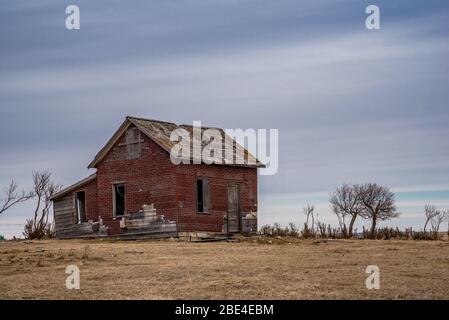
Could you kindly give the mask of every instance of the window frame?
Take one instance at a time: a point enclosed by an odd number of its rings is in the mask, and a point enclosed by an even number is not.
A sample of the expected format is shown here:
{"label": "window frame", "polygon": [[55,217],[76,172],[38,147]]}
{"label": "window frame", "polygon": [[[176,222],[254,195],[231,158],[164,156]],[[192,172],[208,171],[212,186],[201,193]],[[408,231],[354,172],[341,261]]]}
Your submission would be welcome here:
{"label": "window frame", "polygon": [[[78,224],[89,221],[87,219],[87,204],[86,197],[87,195],[86,190],[80,190],[75,192],[74,193],[75,212],[75,217],[76,219],[75,224]],[[77,195],[80,193],[84,193],[84,209],[85,221],[82,221],[81,216],[79,210],[78,199]]]}
{"label": "window frame", "polygon": [[[195,209],[198,215],[199,214],[203,214],[207,215],[212,213],[211,197],[210,188],[210,182],[209,178],[200,176],[198,176],[195,180]],[[199,194],[198,181],[202,181],[201,186],[202,207],[202,211],[199,210]],[[206,208],[207,210],[204,209]]]}
{"label": "window frame", "polygon": [[[126,203],[126,186],[125,182],[113,182],[112,185],[112,193],[113,217],[122,217],[126,215],[127,214]],[[124,188],[124,192],[123,199],[124,205],[123,215],[117,215],[116,200],[116,186],[123,186]]]}
{"label": "window frame", "polygon": [[[127,151],[127,160],[133,160],[140,159],[141,157],[141,141],[142,143],[141,135],[141,131],[136,127],[130,127],[126,130],[125,137],[125,143]],[[132,141],[131,137],[133,137]],[[134,133],[137,132],[137,134]]]}

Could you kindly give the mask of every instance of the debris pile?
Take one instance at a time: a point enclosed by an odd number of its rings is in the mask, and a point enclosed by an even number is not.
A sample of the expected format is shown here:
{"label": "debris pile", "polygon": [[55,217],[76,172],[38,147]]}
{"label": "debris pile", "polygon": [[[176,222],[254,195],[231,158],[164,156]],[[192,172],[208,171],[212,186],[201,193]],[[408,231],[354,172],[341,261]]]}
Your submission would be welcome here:
{"label": "debris pile", "polygon": [[157,214],[153,204],[149,205],[144,204],[139,212],[130,214],[122,218],[120,222],[120,227],[126,231],[124,232],[149,231],[160,231],[158,232],[176,231],[176,221],[165,220],[164,215],[159,215]]}

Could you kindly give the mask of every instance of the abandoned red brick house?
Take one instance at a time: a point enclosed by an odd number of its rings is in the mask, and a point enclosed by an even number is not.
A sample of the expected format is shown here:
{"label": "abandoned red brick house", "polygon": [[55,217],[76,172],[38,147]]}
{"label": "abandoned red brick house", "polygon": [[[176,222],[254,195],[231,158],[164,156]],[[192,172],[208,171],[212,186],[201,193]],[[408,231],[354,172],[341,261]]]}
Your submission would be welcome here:
{"label": "abandoned red brick house", "polygon": [[[57,238],[106,235],[167,234],[198,231],[236,233],[243,232],[254,232],[257,228],[257,168],[264,166],[247,151],[243,149],[244,159],[243,164],[174,164],[170,158],[170,150],[176,142],[170,141],[170,133],[180,127],[192,134],[194,127],[190,126],[132,117],[127,117],[120,127],[106,144],[98,153],[88,167],[96,169],[96,173],[52,196],[54,209],[55,225]],[[232,149],[236,158],[239,153],[235,151],[242,147],[231,137]],[[223,136],[224,131],[219,129]]]}

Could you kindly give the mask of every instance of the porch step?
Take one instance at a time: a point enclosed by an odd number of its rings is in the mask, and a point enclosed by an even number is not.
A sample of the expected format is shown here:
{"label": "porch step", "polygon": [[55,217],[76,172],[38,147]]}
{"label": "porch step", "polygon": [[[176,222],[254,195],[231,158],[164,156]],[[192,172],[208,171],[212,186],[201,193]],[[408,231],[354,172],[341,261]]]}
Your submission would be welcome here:
{"label": "porch step", "polygon": [[180,238],[186,241],[195,242],[209,242],[222,241],[226,241],[230,238],[224,233],[210,232],[191,232],[189,233],[180,235]]}
{"label": "porch step", "polygon": [[207,238],[191,238],[190,241],[193,242],[210,242],[223,241],[227,241],[227,238],[225,237],[209,237]]}
{"label": "porch step", "polygon": [[134,232],[130,233],[126,233],[119,235],[115,236],[111,236],[109,237],[115,239],[120,240],[136,240],[155,239],[172,238],[176,238],[177,236],[176,232]]}

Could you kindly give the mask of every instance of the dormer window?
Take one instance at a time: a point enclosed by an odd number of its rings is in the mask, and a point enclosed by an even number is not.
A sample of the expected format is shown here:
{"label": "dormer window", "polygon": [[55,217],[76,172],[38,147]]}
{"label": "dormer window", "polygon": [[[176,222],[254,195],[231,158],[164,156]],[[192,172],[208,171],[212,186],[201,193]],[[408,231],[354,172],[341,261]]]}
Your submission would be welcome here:
{"label": "dormer window", "polygon": [[140,158],[141,154],[141,146],[140,131],[137,127],[132,127],[128,129],[127,128],[126,135],[127,157],[129,159],[136,159]]}

